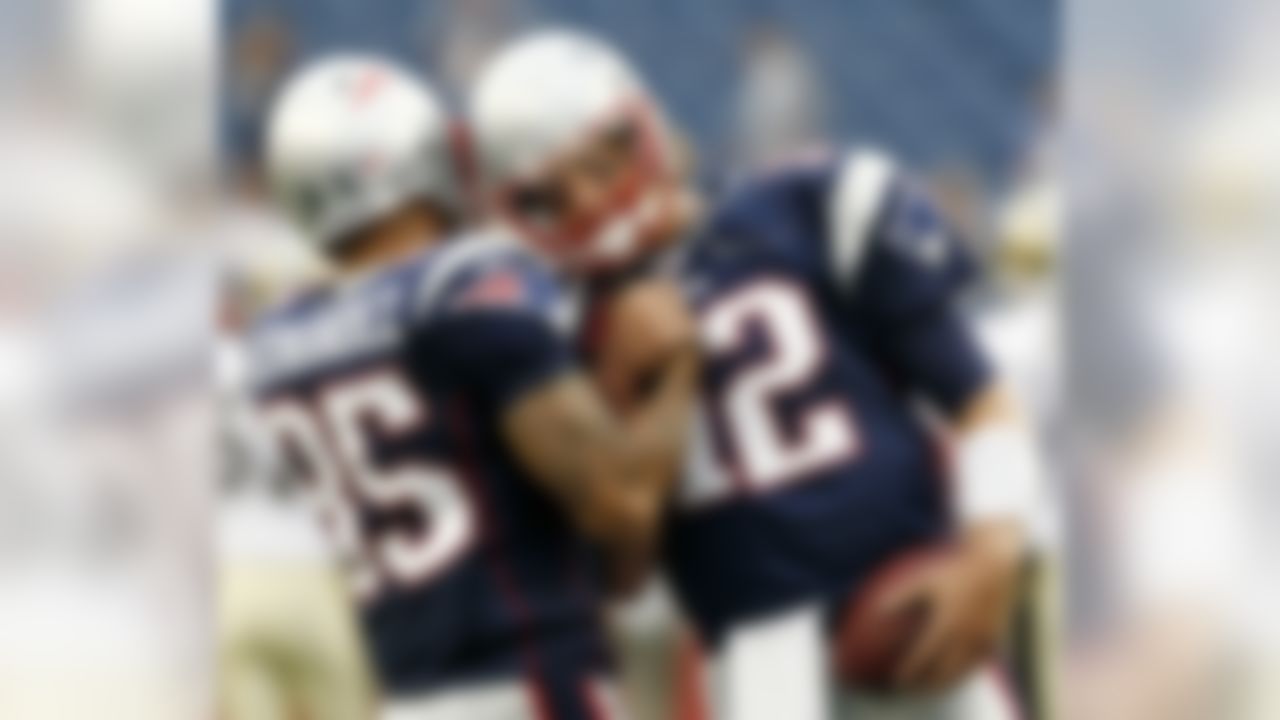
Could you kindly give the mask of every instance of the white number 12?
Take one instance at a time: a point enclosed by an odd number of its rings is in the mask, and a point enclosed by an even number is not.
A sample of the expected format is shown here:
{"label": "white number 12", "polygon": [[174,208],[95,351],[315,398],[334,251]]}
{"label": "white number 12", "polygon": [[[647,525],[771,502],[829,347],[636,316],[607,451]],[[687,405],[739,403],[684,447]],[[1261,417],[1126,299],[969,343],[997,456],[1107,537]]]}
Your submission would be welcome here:
{"label": "white number 12", "polygon": [[858,433],[843,398],[817,402],[798,410],[794,426],[785,427],[781,424],[779,403],[785,394],[805,390],[819,376],[828,360],[828,351],[809,302],[801,289],[787,282],[771,279],[754,282],[711,304],[701,315],[700,329],[710,364],[742,351],[755,327],[767,343],[767,355],[738,370],[701,413],[700,423],[706,423],[711,412],[725,424],[730,459],[723,463],[708,462],[711,435],[705,426],[697,430],[686,488],[690,503],[701,504],[720,500],[733,491],[725,471],[736,479],[743,492],[760,493],[809,478],[821,470],[854,457],[859,449]]}
{"label": "white number 12", "polygon": [[[372,456],[373,432],[390,441],[423,427],[428,420],[426,407],[398,374],[384,371],[364,375],[323,388],[313,404],[291,399],[270,403],[263,413],[264,424],[275,434],[282,450],[291,449],[302,457],[321,512],[339,553],[350,563],[357,596],[368,602],[392,584],[402,587],[418,586],[446,570],[473,544],[476,515],[458,481],[446,467],[422,462],[408,462],[389,467],[379,466]],[[362,526],[361,509],[383,512],[401,510],[411,515],[418,528],[390,527],[377,531]]]}

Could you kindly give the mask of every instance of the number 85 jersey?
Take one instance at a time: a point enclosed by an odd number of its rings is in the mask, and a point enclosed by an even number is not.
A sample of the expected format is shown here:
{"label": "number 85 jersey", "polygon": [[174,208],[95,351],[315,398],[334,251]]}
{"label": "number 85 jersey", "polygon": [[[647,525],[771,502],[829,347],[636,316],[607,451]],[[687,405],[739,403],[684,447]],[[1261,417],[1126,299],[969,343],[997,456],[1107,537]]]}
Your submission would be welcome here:
{"label": "number 85 jersey", "polygon": [[705,356],[699,429],[664,541],[665,565],[683,605],[713,648],[734,624],[803,603],[822,602],[838,608],[883,561],[904,550],[943,538],[950,528],[941,449],[918,408],[922,399],[945,413],[958,409],[989,382],[991,371],[958,316],[954,295],[976,269],[958,239],[940,220],[930,203],[880,155],[863,151],[832,161],[776,173],[733,190],[688,249],[680,271],[696,312]]}
{"label": "number 85 jersey", "polygon": [[499,235],[454,239],[417,257],[299,299],[263,320],[249,339],[261,418],[288,464],[313,492],[322,520],[347,566],[382,686],[393,696],[415,695],[463,685],[516,680],[538,687],[558,718],[577,716],[560,708],[580,691],[560,685],[607,672],[606,646],[595,614],[599,600],[593,553],[576,534],[552,498],[540,490],[505,445],[500,423],[505,410],[525,393],[575,368],[559,283],[529,254]]}

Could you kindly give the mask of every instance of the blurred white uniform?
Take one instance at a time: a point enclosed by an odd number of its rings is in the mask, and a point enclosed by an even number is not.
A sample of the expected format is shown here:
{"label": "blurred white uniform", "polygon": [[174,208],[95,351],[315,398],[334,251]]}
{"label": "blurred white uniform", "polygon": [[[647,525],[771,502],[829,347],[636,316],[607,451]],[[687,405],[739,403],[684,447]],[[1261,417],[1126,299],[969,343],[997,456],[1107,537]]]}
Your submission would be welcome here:
{"label": "blurred white uniform", "polygon": [[290,486],[287,474],[270,454],[268,445],[244,390],[245,356],[237,340],[224,338],[218,351],[219,379],[222,384],[223,460],[223,492],[218,517],[217,548],[221,562],[332,564],[332,555],[310,510],[305,503],[298,488]]}
{"label": "blurred white uniform", "polygon": [[[270,444],[256,424],[248,396],[248,361],[237,340],[224,336],[218,349],[218,385],[222,396],[225,440],[224,489],[219,516],[217,544],[220,558],[226,561],[330,562],[331,555],[317,523],[300,496],[299,488],[292,488],[270,453]],[[296,277],[322,272],[282,221],[262,212],[240,208],[232,210],[229,229],[232,255],[228,293],[246,316],[252,314],[258,305],[269,305],[281,291],[278,285],[307,280]]]}
{"label": "blurred white uniform", "polygon": [[[224,337],[219,343],[217,372],[222,412],[223,490],[217,525],[221,694],[221,706],[227,720],[282,720],[302,715],[310,720],[350,720],[370,717],[373,699],[371,682],[345,583],[303,491],[292,485],[288,472],[271,450],[249,398],[247,358],[236,338]],[[296,285],[315,270],[301,246],[271,217],[238,216],[229,294],[247,307],[266,302],[285,285]]]}
{"label": "blurred white uniform", "polygon": [[5,276],[0,304],[0,446],[0,637],[0,716],[34,720],[83,717],[130,720],[208,717],[208,712],[207,531],[202,494],[206,492],[208,388],[201,380],[212,288],[199,254],[155,231],[163,222],[149,186],[83,129],[40,117],[21,119],[0,132],[10,172],[0,174],[0,253]]}

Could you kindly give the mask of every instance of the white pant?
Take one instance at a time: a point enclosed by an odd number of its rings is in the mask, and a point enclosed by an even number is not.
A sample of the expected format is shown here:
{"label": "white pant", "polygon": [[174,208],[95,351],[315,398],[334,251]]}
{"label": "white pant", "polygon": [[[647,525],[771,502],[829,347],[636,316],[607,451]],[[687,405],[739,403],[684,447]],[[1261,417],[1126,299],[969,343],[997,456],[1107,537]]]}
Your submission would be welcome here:
{"label": "white pant", "polygon": [[[380,720],[545,720],[549,717],[537,686],[520,681],[508,680],[431,693],[420,696],[391,698],[387,700],[380,714]],[[624,718],[613,683],[601,680],[583,682],[582,699],[592,715],[600,720],[620,720]]]}
{"label": "white pant", "polygon": [[360,638],[356,617],[346,592],[345,583],[337,569],[321,560],[253,561],[238,559],[224,562],[219,577],[220,692],[221,716],[229,720],[280,720],[295,711],[312,720],[348,720],[368,717],[374,705],[374,685]]}
{"label": "white pant", "polygon": [[1000,677],[993,670],[982,670],[942,695],[925,698],[907,697],[886,699],[861,695],[838,688],[831,674],[820,612],[813,608],[804,608],[745,625],[731,632],[719,654],[713,660],[709,677],[715,720],[922,720],[1017,720],[1020,716]]}

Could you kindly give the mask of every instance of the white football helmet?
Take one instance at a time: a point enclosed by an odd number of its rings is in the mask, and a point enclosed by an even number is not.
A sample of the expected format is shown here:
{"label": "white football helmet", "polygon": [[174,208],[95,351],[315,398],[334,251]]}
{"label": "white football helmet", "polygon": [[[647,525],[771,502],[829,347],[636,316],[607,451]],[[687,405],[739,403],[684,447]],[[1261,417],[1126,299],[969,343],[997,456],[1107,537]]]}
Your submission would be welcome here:
{"label": "white football helmet", "polygon": [[271,115],[267,141],[268,173],[274,193],[318,246],[327,250],[351,232],[411,201],[427,199],[453,212],[460,211],[464,194],[457,170],[452,131],[443,106],[426,83],[387,60],[375,56],[345,55],[326,58],[303,69],[284,89]]}
{"label": "white football helmet", "polygon": [[[620,54],[597,38],[567,30],[539,31],[516,41],[498,53],[481,74],[470,99],[470,122],[476,145],[480,184],[499,213],[519,226],[521,236],[533,241],[555,258],[574,267],[612,265],[636,254],[646,227],[672,199],[658,189],[659,181],[675,176],[675,144],[667,122],[647,87]],[[550,232],[517,217],[510,194],[524,182],[536,177],[553,163],[621,121],[634,120],[640,137],[640,172],[623,197],[616,198],[608,217],[575,232]]]}

